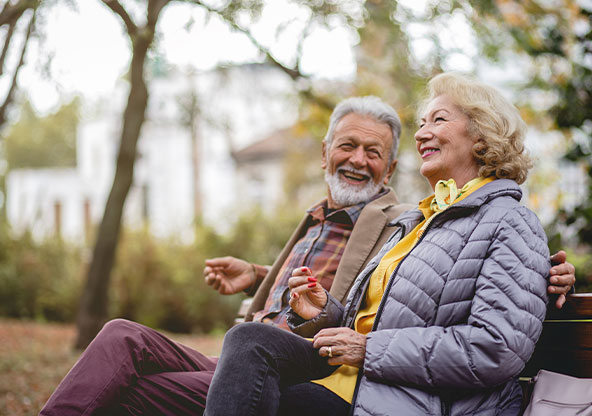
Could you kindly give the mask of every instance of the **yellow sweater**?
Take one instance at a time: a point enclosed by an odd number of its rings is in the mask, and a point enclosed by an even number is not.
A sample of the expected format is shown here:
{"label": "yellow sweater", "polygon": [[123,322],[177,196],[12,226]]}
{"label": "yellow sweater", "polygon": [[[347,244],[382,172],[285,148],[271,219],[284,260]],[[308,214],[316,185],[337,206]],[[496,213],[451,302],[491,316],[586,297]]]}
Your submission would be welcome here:
{"label": "yellow sweater", "polygon": [[[383,257],[371,277],[363,305],[356,317],[354,329],[358,332],[365,335],[371,331],[381,299],[385,291],[388,280],[402,259],[410,252],[421,236],[425,225],[433,220],[437,214],[430,208],[434,195],[419,202],[419,208],[426,219],[421,222],[389,251]],[[329,376],[323,379],[311,381],[323,386],[336,394],[349,403],[352,401],[359,369],[348,365],[341,365]],[[468,182],[461,191],[461,195],[454,200],[450,205],[463,199],[482,186],[496,178],[484,178],[478,177]]]}

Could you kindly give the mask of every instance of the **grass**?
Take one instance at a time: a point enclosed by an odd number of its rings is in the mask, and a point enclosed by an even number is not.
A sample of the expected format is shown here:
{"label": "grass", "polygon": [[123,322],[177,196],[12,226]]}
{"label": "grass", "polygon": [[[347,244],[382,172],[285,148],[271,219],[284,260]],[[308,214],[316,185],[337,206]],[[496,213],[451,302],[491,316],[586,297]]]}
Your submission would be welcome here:
{"label": "grass", "polygon": [[[36,415],[58,384],[75,362],[80,353],[72,349],[76,333],[74,325],[54,324],[42,324],[28,321],[8,320],[0,319],[0,415],[21,416]],[[173,339],[208,355],[218,355],[222,345],[222,336],[207,336],[167,334]]]}

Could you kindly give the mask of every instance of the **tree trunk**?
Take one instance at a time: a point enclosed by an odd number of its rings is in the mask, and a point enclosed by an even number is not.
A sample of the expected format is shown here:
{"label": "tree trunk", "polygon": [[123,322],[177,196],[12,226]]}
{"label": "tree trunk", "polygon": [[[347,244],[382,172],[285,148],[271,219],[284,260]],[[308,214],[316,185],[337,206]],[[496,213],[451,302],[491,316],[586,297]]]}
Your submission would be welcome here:
{"label": "tree trunk", "polygon": [[85,348],[99,331],[107,318],[108,292],[112,267],[114,263],[116,249],[119,238],[124,204],[133,180],[134,165],[136,154],[137,143],[144,120],[148,99],[148,92],[143,73],[145,61],[148,49],[154,37],[154,27],[145,27],[132,36],[133,48],[133,54],[130,68],[131,78],[131,86],[127,106],[124,113],[122,134],[113,184],[106,204],[103,218],[99,228],[92,260],[89,268],[86,285],[83,292],[77,319],[78,335],[75,347],[79,349]]}
{"label": "tree trunk", "polygon": [[201,198],[200,173],[200,135],[198,127],[199,119],[199,103],[195,91],[192,91],[190,97],[189,120],[190,137],[191,145],[192,179],[193,207],[193,214],[194,220],[202,215]]}

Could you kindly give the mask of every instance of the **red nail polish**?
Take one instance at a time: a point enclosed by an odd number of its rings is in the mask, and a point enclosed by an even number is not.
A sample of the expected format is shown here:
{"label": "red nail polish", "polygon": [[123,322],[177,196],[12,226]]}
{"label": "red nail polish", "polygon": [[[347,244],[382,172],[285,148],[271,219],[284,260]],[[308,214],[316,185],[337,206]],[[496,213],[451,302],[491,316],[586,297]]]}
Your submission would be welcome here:
{"label": "red nail polish", "polygon": [[308,281],[311,282],[317,282],[317,279],[313,277],[308,277]]}
{"label": "red nail polish", "polygon": [[308,286],[310,288],[312,288],[316,286],[316,283],[309,283]]}

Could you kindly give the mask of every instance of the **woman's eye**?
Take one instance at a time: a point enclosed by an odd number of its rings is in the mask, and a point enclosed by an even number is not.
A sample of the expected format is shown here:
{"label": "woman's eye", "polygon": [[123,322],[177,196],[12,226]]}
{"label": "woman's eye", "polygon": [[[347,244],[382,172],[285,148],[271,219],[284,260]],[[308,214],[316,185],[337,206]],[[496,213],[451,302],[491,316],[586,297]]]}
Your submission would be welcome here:
{"label": "woman's eye", "polygon": [[433,120],[436,122],[440,121],[444,121],[446,120],[442,117],[437,117]]}

